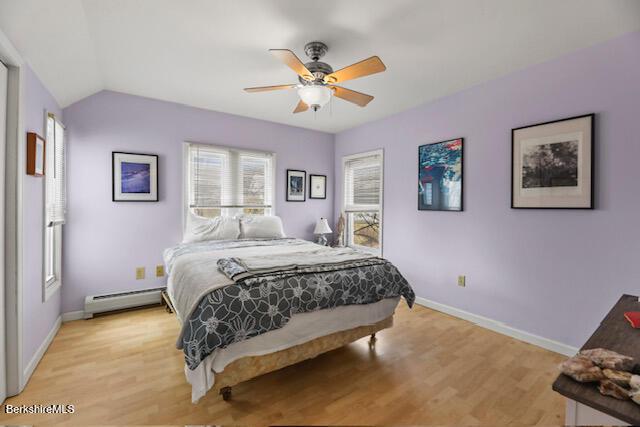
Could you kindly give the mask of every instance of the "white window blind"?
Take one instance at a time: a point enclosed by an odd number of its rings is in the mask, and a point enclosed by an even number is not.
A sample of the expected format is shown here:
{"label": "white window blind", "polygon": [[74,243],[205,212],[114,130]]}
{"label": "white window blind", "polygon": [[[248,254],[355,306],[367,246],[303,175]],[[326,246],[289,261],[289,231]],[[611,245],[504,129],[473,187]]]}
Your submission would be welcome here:
{"label": "white window blind", "polygon": [[380,209],[381,201],[382,154],[370,154],[345,159],[344,166],[345,192],[344,208],[346,212],[351,212],[376,211]]}
{"label": "white window blind", "polygon": [[189,144],[188,150],[189,186],[189,207],[197,211],[205,211],[214,212],[213,215],[233,215],[239,213],[254,213],[271,214],[273,199],[273,177],[274,157],[272,153],[257,152],[238,150],[202,144]]}
{"label": "white window blind", "polygon": [[65,130],[63,126],[53,114],[47,114],[47,132],[45,154],[46,161],[45,172],[46,182],[45,207],[46,225],[49,227],[65,223],[66,201],[65,150]]}

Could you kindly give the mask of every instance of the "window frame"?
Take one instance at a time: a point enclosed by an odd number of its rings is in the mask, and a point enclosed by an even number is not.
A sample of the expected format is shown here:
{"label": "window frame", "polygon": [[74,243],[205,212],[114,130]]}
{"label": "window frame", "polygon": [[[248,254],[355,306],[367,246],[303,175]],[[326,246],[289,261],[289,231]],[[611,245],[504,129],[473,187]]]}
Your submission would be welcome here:
{"label": "window frame", "polygon": [[[47,174],[51,173],[51,165],[55,164],[55,157],[50,157],[51,155],[55,156],[56,151],[54,146],[47,146],[45,149],[44,208],[43,251],[42,274],[43,276],[42,301],[45,302],[62,287],[62,223],[50,225],[47,222],[47,202],[48,186],[52,183],[47,178]],[[45,135],[49,135],[48,128],[50,118],[61,127],[64,131],[63,144],[66,144],[66,128],[54,113],[47,112],[45,115]],[[63,149],[63,156],[66,156],[66,150]],[[51,264],[52,271],[48,270]],[[46,144],[51,144],[47,139]],[[62,161],[66,164],[66,158]]]}
{"label": "window frame", "polygon": [[[342,188],[343,192],[342,197],[342,212],[345,216],[345,224],[343,240],[346,246],[372,253],[379,256],[383,255],[384,246],[383,244],[384,228],[383,224],[384,214],[384,149],[378,149],[370,151],[343,156],[342,161]],[[349,217],[349,212],[346,211],[346,199],[348,192],[348,186],[346,170],[348,162],[355,159],[362,158],[372,156],[380,156],[380,181],[379,204],[378,213],[379,211],[379,248],[378,250],[364,246],[355,244],[350,245],[350,235],[352,226]],[[364,210],[357,212],[365,212]]]}
{"label": "window frame", "polygon": [[[183,142],[183,191],[182,227],[183,231],[186,229],[187,219],[191,209],[190,204],[190,163],[189,150],[191,146],[205,146],[214,150],[227,151],[235,152],[238,156],[254,154],[260,156],[269,155],[271,158],[271,196],[272,201],[270,211],[270,216],[276,216],[276,195],[277,191],[276,186],[276,153],[267,151],[240,148],[214,144],[189,141]],[[239,171],[234,172],[239,174]]]}

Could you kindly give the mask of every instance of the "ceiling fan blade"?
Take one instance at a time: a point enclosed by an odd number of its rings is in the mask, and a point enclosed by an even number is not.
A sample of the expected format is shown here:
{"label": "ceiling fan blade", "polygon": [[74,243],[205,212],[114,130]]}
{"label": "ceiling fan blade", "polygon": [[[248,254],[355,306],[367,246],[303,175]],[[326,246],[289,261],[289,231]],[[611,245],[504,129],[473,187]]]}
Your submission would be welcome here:
{"label": "ceiling fan blade", "polygon": [[295,88],[296,86],[295,84],[292,84],[288,85],[279,85],[271,86],[257,87],[245,88],[244,90],[251,93],[256,92],[263,92],[268,91],[281,90]]}
{"label": "ceiling fan blade", "polygon": [[374,74],[385,71],[386,67],[377,55],[371,57],[336,71],[324,77],[324,81],[329,84],[338,83]]}
{"label": "ceiling fan blade", "polygon": [[301,99],[297,105],[293,112],[294,114],[297,113],[303,112],[308,110],[308,107],[306,103],[304,103]]}
{"label": "ceiling fan blade", "polygon": [[370,101],[374,99],[373,96],[362,93],[341,87],[337,86],[330,86],[334,91],[334,95],[349,102],[353,103],[361,107],[365,107]]}
{"label": "ceiling fan blade", "polygon": [[310,81],[314,80],[314,77],[310,71],[306,67],[302,62],[291,50],[285,49],[270,49],[269,51],[277,58],[290,68],[300,76],[304,79]]}

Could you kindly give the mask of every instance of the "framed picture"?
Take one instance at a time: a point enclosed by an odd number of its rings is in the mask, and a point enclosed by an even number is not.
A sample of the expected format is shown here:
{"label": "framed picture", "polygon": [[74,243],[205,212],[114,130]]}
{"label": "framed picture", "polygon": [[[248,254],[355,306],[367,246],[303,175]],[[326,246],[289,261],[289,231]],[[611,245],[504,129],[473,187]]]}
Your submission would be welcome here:
{"label": "framed picture", "polygon": [[287,175],[286,201],[304,202],[306,199],[305,189],[306,185],[306,171],[296,170],[287,169],[286,173]]}
{"label": "framed picture", "polygon": [[154,202],[158,201],[158,155],[117,152],[112,152],[112,201],[143,201]]}
{"label": "framed picture", "polygon": [[326,175],[320,175],[310,174],[309,177],[310,182],[309,199],[326,199],[326,193],[327,179]]}
{"label": "framed picture", "polygon": [[463,138],[454,139],[420,146],[418,150],[419,163],[418,182],[418,210],[453,211],[463,211]]}
{"label": "framed picture", "polygon": [[26,174],[40,177],[45,175],[45,140],[35,133],[29,132],[27,135],[27,154],[26,161],[27,159]]}
{"label": "framed picture", "polygon": [[512,151],[511,208],[563,209],[593,209],[593,179],[594,113],[582,116],[575,117],[512,129]]}

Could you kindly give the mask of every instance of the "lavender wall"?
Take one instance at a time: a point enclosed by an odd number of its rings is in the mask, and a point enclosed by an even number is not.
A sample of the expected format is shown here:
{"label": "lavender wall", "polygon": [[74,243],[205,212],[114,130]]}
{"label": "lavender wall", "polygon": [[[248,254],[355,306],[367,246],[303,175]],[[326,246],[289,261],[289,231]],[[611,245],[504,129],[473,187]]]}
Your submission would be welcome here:
{"label": "lavender wall", "polygon": [[[276,212],[283,220],[287,235],[312,239],[313,226],[319,217],[333,218],[333,195],[331,191],[334,159],[332,135],[248,118],[187,107],[182,105],[105,91],[85,99],[65,109],[65,121],[68,131],[68,222],[64,229],[64,258],[63,312],[82,310],[85,296],[99,293],[147,288],[164,284],[165,280],[153,277],[156,264],[162,264],[162,250],[180,242],[182,230],[182,143],[186,140],[276,152]],[[124,151],[159,154],[159,203],[115,203],[111,201],[111,151]],[[307,173],[326,174],[329,178],[327,199],[297,203],[285,201],[285,172],[287,168],[306,169]],[[147,280],[135,280],[135,266],[146,266]]]}
{"label": "lavender wall", "polygon": [[[504,322],[511,326],[574,346],[581,345],[622,292],[640,294],[640,262],[639,192],[640,172],[640,32],[628,35],[510,75],[389,118],[340,133],[336,136],[335,159],[335,213],[341,208],[341,158],[346,155],[383,147],[385,151],[384,255],[398,265],[420,296]],[[596,112],[596,211],[570,211],[510,210],[510,130],[515,127],[592,112]],[[422,144],[459,137],[465,137],[464,213],[417,211],[417,147]],[[457,287],[455,277],[460,274],[467,274],[467,288]]]}
{"label": "lavender wall", "polygon": [[[52,328],[60,314],[61,301],[60,290],[50,296],[49,300],[43,303],[42,298],[43,276],[43,259],[44,251],[43,247],[44,225],[44,178],[39,178],[24,174],[23,184],[23,222],[22,226],[23,236],[23,245],[22,249],[23,265],[23,367],[26,367]],[[51,112],[62,118],[62,111],[52,96],[29,67],[24,66],[25,90],[25,132],[34,132],[45,138],[45,112]]]}

